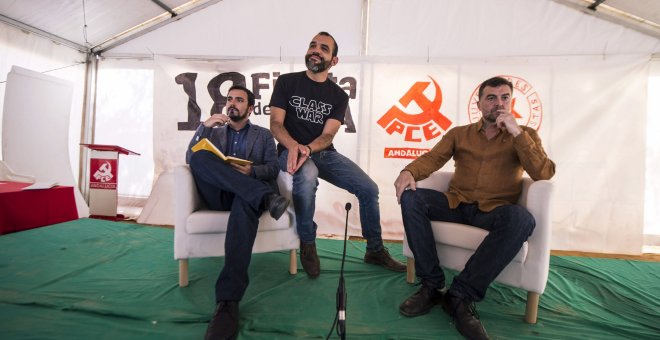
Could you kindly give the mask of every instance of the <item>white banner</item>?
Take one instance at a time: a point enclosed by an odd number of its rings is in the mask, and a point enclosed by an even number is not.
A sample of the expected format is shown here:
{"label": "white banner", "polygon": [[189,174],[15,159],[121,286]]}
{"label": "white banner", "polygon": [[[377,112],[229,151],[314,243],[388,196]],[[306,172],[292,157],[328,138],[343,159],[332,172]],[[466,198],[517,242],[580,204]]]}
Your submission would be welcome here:
{"label": "white banner", "polygon": [[[553,249],[577,250],[616,253],[639,253],[641,249],[643,222],[646,92],[648,57],[627,56],[623,57],[569,57],[479,62],[459,61],[418,64],[390,64],[377,62],[341,63],[332,69],[334,78],[350,95],[350,117],[335,139],[337,149],[362,167],[379,184],[381,216],[384,239],[401,239],[403,234],[400,210],[394,194],[393,182],[401,169],[420,154],[428,150],[452,127],[478,121],[481,116],[475,105],[476,91],[481,81],[498,74],[509,79],[514,83],[514,111],[519,123],[537,129],[546,151],[558,166],[555,178]],[[269,127],[268,106],[274,82],[279,74],[305,69],[302,64],[259,61],[192,63],[159,58],[160,71],[155,74],[155,97],[154,142],[157,173],[184,162],[185,150],[196,126],[214,110],[222,110],[225,91],[235,82],[244,83],[256,93],[257,103],[251,122]],[[342,190],[323,182],[318,190],[316,220],[321,234],[342,234],[345,218],[344,203],[358,204],[356,198]],[[355,208],[349,217],[349,234],[360,235],[359,217]],[[450,162],[442,169],[451,171],[454,164]]]}
{"label": "white banner", "polygon": [[[227,90],[234,84],[243,84],[255,93],[255,110],[249,119],[252,123],[269,128],[269,103],[275,81],[280,74],[304,69],[304,65],[291,63],[279,63],[263,61],[238,61],[213,63],[201,62],[185,62],[159,56],[155,75],[154,104],[154,152],[156,173],[161,173],[185,162],[185,153],[189,142],[200,121],[207,119],[211,113],[223,112]],[[348,157],[357,162],[358,126],[360,124],[355,113],[360,106],[357,89],[357,81],[360,69],[359,65],[344,64],[340,72],[335,72],[330,75],[349,95],[349,111],[345,119],[346,123],[339,131],[334,141],[335,147]],[[332,233],[343,228],[345,220],[344,206],[347,201],[352,201],[357,204],[347,192],[321,181],[317,196],[316,220],[320,233]],[[352,222],[359,231],[359,218]]]}

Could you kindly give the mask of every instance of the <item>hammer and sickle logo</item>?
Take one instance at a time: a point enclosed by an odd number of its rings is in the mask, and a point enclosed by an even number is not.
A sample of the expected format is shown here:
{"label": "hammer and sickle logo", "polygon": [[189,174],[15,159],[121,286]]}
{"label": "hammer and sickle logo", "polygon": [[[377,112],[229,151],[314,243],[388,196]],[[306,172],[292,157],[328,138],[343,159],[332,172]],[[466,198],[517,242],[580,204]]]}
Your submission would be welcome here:
{"label": "hammer and sickle logo", "polygon": [[99,168],[94,174],[94,178],[104,183],[109,181],[113,178],[112,171],[112,167],[110,163],[106,161]]}
{"label": "hammer and sickle logo", "polygon": [[[424,92],[430,84],[430,82],[417,82],[399,99],[399,103],[405,108],[413,101],[422,109],[422,113],[411,114],[405,112],[396,106],[392,106],[377,122],[380,126],[384,128],[388,134],[399,133],[404,135],[404,140],[412,142],[420,142],[433,139],[439,136],[451,126],[452,122],[439,111],[442,103],[442,92],[440,87],[434,79],[429,76],[435,88],[435,97],[431,102],[424,94]],[[421,129],[422,136],[418,136]]]}

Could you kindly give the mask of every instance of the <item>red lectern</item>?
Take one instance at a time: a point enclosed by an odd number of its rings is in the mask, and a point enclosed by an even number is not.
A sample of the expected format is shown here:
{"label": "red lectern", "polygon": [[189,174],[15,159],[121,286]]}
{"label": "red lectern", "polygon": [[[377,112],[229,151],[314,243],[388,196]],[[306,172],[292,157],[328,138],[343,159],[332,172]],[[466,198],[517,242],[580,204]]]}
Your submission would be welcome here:
{"label": "red lectern", "polygon": [[79,144],[88,148],[92,151],[89,158],[89,178],[88,185],[90,217],[115,220],[123,219],[125,217],[117,214],[117,208],[118,196],[117,192],[118,164],[119,154],[130,155],[138,155],[140,154],[115,145],[85,144]]}

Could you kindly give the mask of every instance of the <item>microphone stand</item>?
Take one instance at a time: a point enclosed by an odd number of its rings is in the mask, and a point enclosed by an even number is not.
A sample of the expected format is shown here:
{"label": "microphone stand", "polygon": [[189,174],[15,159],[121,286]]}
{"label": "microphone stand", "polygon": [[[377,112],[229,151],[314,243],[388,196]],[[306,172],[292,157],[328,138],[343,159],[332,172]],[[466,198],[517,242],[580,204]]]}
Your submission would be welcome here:
{"label": "microphone stand", "polygon": [[336,297],[336,305],[337,311],[336,316],[330,331],[325,339],[329,339],[332,329],[337,325],[337,332],[341,340],[346,339],[346,327],[345,323],[347,294],[345,288],[345,282],[343,274],[346,252],[347,235],[348,215],[351,208],[351,203],[346,203],[345,207],[346,213],[346,217],[344,239],[343,249],[339,281]]}

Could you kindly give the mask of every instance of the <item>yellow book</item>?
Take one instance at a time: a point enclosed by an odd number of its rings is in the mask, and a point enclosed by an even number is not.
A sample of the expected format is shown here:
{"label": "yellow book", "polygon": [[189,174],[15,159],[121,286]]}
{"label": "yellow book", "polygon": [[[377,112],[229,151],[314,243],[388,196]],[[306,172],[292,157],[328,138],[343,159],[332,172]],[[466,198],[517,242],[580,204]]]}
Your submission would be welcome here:
{"label": "yellow book", "polygon": [[252,164],[252,161],[224,155],[217,147],[206,138],[204,138],[201,140],[190,149],[194,152],[201,150],[206,150],[212,152],[224,161],[229,163],[233,163],[237,164],[242,165]]}

